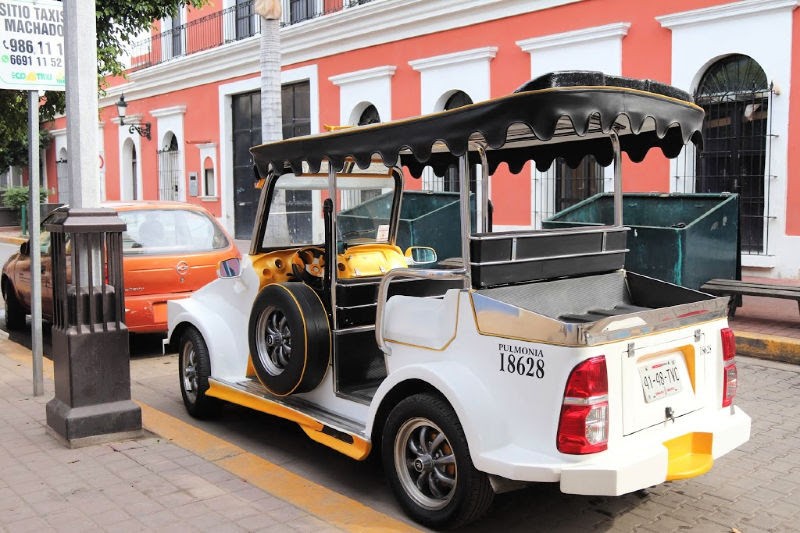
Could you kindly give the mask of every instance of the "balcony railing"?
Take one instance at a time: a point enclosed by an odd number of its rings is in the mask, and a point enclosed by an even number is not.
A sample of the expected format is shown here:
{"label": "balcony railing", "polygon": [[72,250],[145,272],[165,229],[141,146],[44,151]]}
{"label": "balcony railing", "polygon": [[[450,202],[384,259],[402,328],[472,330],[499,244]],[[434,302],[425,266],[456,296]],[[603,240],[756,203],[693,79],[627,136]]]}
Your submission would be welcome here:
{"label": "balcony railing", "polygon": [[[131,70],[139,70],[232,42],[252,37],[260,33],[260,18],[255,12],[253,6],[254,0],[250,0],[177,26],[166,31],[155,34],[144,40],[134,43],[131,58]],[[281,26],[288,26],[378,0],[282,0],[282,11]]]}

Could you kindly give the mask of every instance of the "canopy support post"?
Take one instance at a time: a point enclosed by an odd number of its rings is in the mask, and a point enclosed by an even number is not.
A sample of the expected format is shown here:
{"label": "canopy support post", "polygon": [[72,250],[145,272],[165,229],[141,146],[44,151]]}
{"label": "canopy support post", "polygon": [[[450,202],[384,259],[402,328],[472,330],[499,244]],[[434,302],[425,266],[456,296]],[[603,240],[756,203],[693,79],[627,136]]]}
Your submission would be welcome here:
{"label": "canopy support post", "polygon": [[623,202],[622,179],[621,173],[622,167],[620,140],[616,132],[612,129],[609,134],[613,149],[614,154],[614,225],[620,227],[623,225]]}
{"label": "canopy support post", "polygon": [[458,168],[460,188],[461,228],[461,236],[462,258],[464,269],[464,289],[468,290],[472,288],[470,261],[470,244],[471,218],[469,197],[470,193],[469,185],[469,149],[458,159]]}

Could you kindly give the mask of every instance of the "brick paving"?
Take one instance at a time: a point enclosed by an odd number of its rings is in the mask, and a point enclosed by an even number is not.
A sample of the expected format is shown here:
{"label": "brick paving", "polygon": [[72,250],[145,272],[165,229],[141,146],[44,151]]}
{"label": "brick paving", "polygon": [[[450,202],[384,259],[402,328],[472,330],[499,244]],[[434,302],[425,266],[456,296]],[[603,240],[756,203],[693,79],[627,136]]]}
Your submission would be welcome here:
{"label": "brick paving", "polygon": [[133,531],[326,531],[340,531],[322,520],[283,500],[250,485],[232,473],[152,434],[138,440],[104,444],[74,449],[67,448],[48,433],[45,418],[45,403],[54,396],[52,381],[45,378],[45,395],[37,397],[32,396],[31,367],[6,356],[11,343],[4,335],[0,340],[0,529],[3,533],[111,531],[115,533]]}

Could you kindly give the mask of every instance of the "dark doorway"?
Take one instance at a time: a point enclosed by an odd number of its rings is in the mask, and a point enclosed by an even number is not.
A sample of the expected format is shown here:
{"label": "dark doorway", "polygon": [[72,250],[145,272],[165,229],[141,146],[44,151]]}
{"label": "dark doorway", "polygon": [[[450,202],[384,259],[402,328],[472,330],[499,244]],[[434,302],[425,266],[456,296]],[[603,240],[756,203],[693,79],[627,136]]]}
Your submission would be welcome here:
{"label": "dark doorway", "polygon": [[[310,134],[310,85],[307,81],[282,85],[282,114],[284,139],[299,136]],[[312,191],[286,191],[285,201],[289,230],[296,242],[310,242],[312,237],[312,225],[310,213],[312,212]]]}
{"label": "dark doorway", "polygon": [[695,191],[703,193],[731,192],[739,194],[741,247],[743,252],[757,254],[765,253],[764,219],[768,215],[765,211],[765,170],[767,155],[768,119],[772,93],[765,73],[758,63],[748,56],[736,54],[722,59],[711,65],[702,78],[695,96],[697,104],[703,107],[706,113],[703,125],[703,149],[697,158]]}
{"label": "dark doorway", "polygon": [[259,191],[255,186],[251,155],[249,151],[250,147],[261,144],[261,119],[260,91],[232,96],[233,162],[234,212],[234,231],[236,239],[247,239],[251,237],[258,201]]}
{"label": "dark doorway", "polygon": [[[232,96],[233,158],[234,212],[234,231],[236,239],[251,239],[252,232],[260,191],[254,187],[255,180],[249,148],[262,143],[260,91]],[[282,105],[283,137],[287,138],[310,134],[310,84],[306,81],[282,86]],[[286,198],[287,213],[307,213],[311,211],[312,200],[310,191],[288,191]],[[291,231],[300,234],[311,233],[310,224],[304,224],[305,215],[289,218],[298,222]]]}

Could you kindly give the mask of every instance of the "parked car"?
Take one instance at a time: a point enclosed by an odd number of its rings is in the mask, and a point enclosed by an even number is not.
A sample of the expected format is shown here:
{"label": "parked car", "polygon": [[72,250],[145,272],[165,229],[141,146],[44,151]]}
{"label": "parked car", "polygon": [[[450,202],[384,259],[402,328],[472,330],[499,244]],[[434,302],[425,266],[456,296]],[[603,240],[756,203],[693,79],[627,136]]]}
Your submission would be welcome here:
{"label": "parked car", "polygon": [[[208,211],[201,207],[179,202],[151,201],[109,202],[101,205],[115,210],[128,226],[122,237],[123,245],[123,274],[125,293],[125,318],[128,329],[134,333],[164,333],[167,328],[166,301],[185,297],[217,277],[217,269],[222,261],[241,257],[233,239]],[[2,293],[5,300],[6,325],[11,330],[24,328],[26,314],[30,313],[31,303],[30,244],[26,242],[20,246],[20,251],[9,258],[2,269]],[[41,231],[42,270],[42,313],[45,320],[52,317],[52,280],[49,231]],[[43,221],[43,227],[49,221],[49,217]]]}

